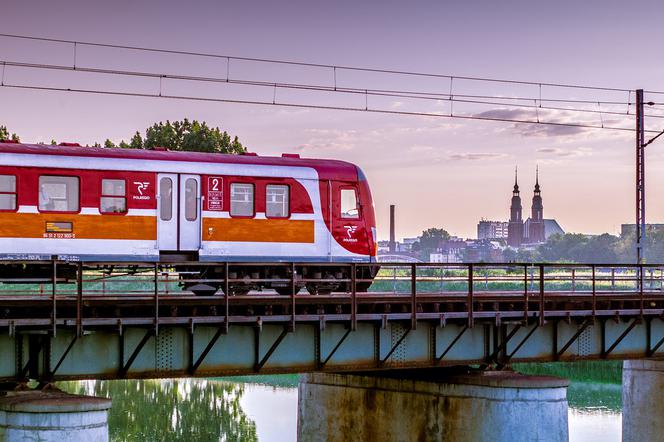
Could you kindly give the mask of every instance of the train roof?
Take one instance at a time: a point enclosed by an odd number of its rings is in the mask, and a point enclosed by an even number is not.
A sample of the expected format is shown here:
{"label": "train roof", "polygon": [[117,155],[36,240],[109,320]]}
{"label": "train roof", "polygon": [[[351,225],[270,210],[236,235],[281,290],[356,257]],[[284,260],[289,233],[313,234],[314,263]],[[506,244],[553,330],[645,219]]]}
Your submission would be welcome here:
{"label": "train roof", "polygon": [[26,154],[91,157],[114,159],[125,159],[215,163],[247,164],[277,166],[306,167],[315,169],[321,179],[332,179],[354,181],[358,179],[358,168],[351,163],[339,160],[302,158],[295,154],[284,154],[280,157],[264,156],[259,156],[255,154],[230,154],[172,151],[165,149],[133,149],[92,147],[66,144],[62,145],[27,144],[12,142],[0,141],[0,153],[17,154]]}

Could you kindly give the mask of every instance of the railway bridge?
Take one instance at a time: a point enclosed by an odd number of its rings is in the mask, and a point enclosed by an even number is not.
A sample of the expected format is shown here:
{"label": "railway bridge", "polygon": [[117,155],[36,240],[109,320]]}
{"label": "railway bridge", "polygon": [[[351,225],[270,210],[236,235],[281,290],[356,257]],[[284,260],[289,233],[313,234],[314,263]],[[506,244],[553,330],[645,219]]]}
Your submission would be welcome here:
{"label": "railway bridge", "polygon": [[[664,357],[664,265],[521,263],[347,263],[349,278],[334,281],[340,290],[315,294],[300,289],[308,283],[327,283],[331,280],[303,279],[301,268],[312,263],[89,262],[50,260],[37,262],[0,261],[0,381],[7,385],[22,385],[29,380],[39,380],[43,386],[59,380],[137,378],[196,377],[277,373],[309,373],[300,384],[299,433],[302,439],[331,436],[329,421],[337,422],[334,437],[341,437],[339,428],[358,428],[351,422],[361,416],[368,435],[401,440],[404,432],[440,439],[440,430],[467,440],[504,437],[513,440],[565,440],[567,433],[565,381],[550,379],[523,379],[505,370],[511,363],[595,359],[654,360]],[[633,389],[658,391],[664,384],[664,365],[653,371],[646,361],[625,373],[659,372],[662,378],[652,379],[629,375]],[[239,279],[236,268],[284,265],[290,278],[261,280],[259,271]],[[638,428],[634,435],[642,438],[642,423],[653,421],[648,415],[658,409],[642,401],[623,428]],[[3,412],[23,410],[0,393],[0,441],[3,433]],[[356,287],[366,287],[367,266],[381,266],[368,292],[360,292]],[[263,282],[281,283],[291,291],[253,290]],[[437,410],[442,402],[448,411],[434,414],[435,425],[420,411]],[[94,401],[85,403],[91,413],[111,406]],[[536,435],[522,423],[535,419]],[[383,409],[380,422],[368,410]],[[17,272],[28,267],[39,272]],[[351,415],[345,404],[354,403]],[[487,416],[482,423],[472,416]],[[395,414],[386,422],[382,414]],[[36,406],[43,411],[43,397]]]}
{"label": "railway bridge", "polygon": [[[269,263],[291,268],[291,296],[283,296],[267,290],[232,296],[231,284],[261,282],[257,279],[206,279],[200,276],[204,267],[221,266],[232,276],[234,266],[263,265],[259,263],[186,263],[186,271],[177,263],[127,263],[43,261],[49,276],[18,279],[2,271],[0,290],[0,381],[171,377],[300,372],[332,372],[468,365],[503,368],[512,362],[593,359],[636,359],[664,357],[664,265],[508,263],[500,264],[380,263],[381,269],[368,293],[355,291],[364,264],[349,264],[351,278],[341,281],[348,290],[323,294],[295,293],[305,281],[298,278],[300,263]],[[184,288],[203,283],[220,289],[201,297]],[[14,260],[0,266],[17,266]]]}

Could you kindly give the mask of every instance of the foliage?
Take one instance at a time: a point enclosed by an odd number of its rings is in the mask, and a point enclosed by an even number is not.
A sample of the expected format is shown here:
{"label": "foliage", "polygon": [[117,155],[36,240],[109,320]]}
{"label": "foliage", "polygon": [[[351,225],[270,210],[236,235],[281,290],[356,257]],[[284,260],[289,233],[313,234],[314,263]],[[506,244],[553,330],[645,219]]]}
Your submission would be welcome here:
{"label": "foliage", "polygon": [[513,364],[513,370],[530,375],[556,376],[572,380],[567,392],[567,397],[570,407],[577,409],[591,409],[595,411],[599,409],[614,412],[620,412],[622,407],[622,361],[577,361],[573,362],[537,363],[523,363]]}
{"label": "foliage", "polygon": [[[108,148],[146,149],[158,147],[163,147],[176,151],[194,151],[214,153],[240,154],[246,152],[246,148],[241,144],[237,136],[233,137],[218,127],[210,128],[206,122],[200,122],[196,120],[190,121],[186,119],[173,122],[168,121],[156,123],[145,130],[145,138],[137,130],[128,143],[123,140],[116,144],[109,139],[104,140],[103,147]],[[0,139],[9,139],[20,141],[18,135],[9,132],[6,126],[0,126]],[[56,140],[51,140],[50,145],[57,145]],[[94,143],[93,147],[102,147],[102,144]]]}
{"label": "foliage", "polygon": [[445,229],[439,228],[428,228],[422,232],[419,241],[412,244],[412,250],[420,252],[424,260],[428,260],[429,256],[429,253],[434,251],[438,248],[440,241],[446,240],[450,240],[450,234]]}
{"label": "foliage", "polygon": [[[565,262],[600,263],[633,263],[635,259],[635,234],[631,232],[619,237],[607,233],[599,235],[568,234],[562,235],[554,235],[544,244],[537,249],[540,260],[548,262],[560,261]],[[664,229],[650,226],[647,231],[645,248],[646,252],[646,262],[653,263],[664,263]]]}
{"label": "foliage", "polygon": [[621,260],[617,252],[617,246],[620,241],[618,237],[606,233],[598,236],[593,236],[577,234],[553,235],[547,242],[539,247],[538,251],[543,261],[558,261],[573,262],[596,263],[612,263],[625,262],[625,259]]}
{"label": "foliage", "polygon": [[6,126],[0,126],[0,140],[6,140],[10,139],[14,141],[20,141],[20,139],[17,134],[13,133],[10,134],[10,133]]}
{"label": "foliage", "polygon": [[206,123],[195,120],[190,121],[186,118],[182,121],[169,122],[169,121],[156,123],[147,129],[144,139],[138,131],[134,134],[129,143],[122,141],[117,145],[107,138],[103,147],[112,148],[116,147],[123,148],[131,148],[135,149],[163,147],[176,151],[194,151],[216,153],[240,154],[246,151],[236,135],[233,139],[226,131],[221,131],[220,127],[210,128]]}
{"label": "foliage", "polygon": [[177,440],[200,441],[220,440],[229,441],[257,441],[256,425],[245,413],[241,406],[240,400],[244,392],[244,385],[226,382],[199,380],[116,380],[109,381],[65,382],[57,383],[58,387],[71,393],[110,397],[114,400],[109,416],[109,428],[112,441],[140,440],[145,441],[168,441]]}
{"label": "foliage", "polygon": [[503,262],[516,262],[520,263],[529,262],[537,262],[542,260],[539,250],[535,249],[516,249],[508,248],[503,251]]}

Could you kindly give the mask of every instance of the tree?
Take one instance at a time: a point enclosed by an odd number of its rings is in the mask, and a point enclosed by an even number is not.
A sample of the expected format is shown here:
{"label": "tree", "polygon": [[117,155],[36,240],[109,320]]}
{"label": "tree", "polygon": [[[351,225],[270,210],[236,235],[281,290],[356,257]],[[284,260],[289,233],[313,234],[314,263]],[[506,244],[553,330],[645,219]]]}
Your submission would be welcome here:
{"label": "tree", "polygon": [[503,261],[508,262],[517,262],[521,263],[528,262],[537,262],[541,260],[540,252],[537,250],[520,248],[520,249],[507,248],[503,250]]}
{"label": "tree", "polygon": [[544,244],[539,247],[538,251],[542,259],[549,262],[555,261],[589,263],[614,263],[627,262],[623,253],[621,253],[621,241],[618,237],[605,233],[605,234],[594,236],[579,234],[554,235]]}
{"label": "tree", "polygon": [[128,143],[122,140],[117,145],[107,138],[103,147],[112,148],[121,148],[144,149],[163,147],[176,151],[191,151],[238,154],[246,152],[246,148],[241,144],[237,136],[232,139],[226,131],[221,131],[220,127],[210,128],[206,123],[195,120],[191,121],[185,118],[184,120],[172,122],[168,121],[156,123],[147,128],[144,139],[137,130]]}
{"label": "tree", "polygon": [[238,154],[247,151],[239,141],[237,137],[232,138],[226,131],[221,131],[219,127],[211,128],[204,122],[184,120],[171,123],[168,119],[165,123],[159,122],[147,129],[145,139],[141,140],[138,131],[132,139],[131,147],[141,144],[143,148],[165,147],[177,151],[197,151],[215,153],[227,153]]}
{"label": "tree", "polygon": [[0,126],[0,140],[8,140],[10,139],[14,141],[20,141],[20,139],[17,134],[14,133],[10,134],[6,126]]}
{"label": "tree", "polygon": [[430,228],[423,231],[418,241],[412,245],[412,250],[421,252],[423,259],[428,259],[430,252],[435,251],[439,247],[439,243],[444,240],[448,240],[450,238],[450,234],[445,230],[441,228]]}
{"label": "tree", "polygon": [[144,148],[143,147],[144,143],[142,138],[139,132],[137,131],[136,131],[129,144],[129,148],[138,149]]}

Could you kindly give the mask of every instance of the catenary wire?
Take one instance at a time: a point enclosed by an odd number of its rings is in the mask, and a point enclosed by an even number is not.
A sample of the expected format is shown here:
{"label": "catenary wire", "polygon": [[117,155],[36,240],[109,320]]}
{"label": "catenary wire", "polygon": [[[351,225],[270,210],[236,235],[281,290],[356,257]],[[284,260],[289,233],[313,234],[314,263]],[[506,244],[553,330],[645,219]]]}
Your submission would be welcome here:
{"label": "catenary wire", "polygon": [[[7,66],[28,69],[58,70],[62,71],[152,78],[159,79],[161,84],[162,79],[202,82],[222,83],[273,88],[303,90],[379,97],[400,98],[441,102],[449,101],[472,104],[501,106],[519,108],[574,112],[598,115],[610,115],[625,116],[631,114],[624,112],[619,112],[607,110],[579,109],[567,107],[549,106],[543,106],[542,102],[565,102],[566,100],[531,99],[510,97],[500,97],[483,95],[445,94],[439,94],[427,95],[421,92],[404,92],[379,89],[366,89],[346,87],[337,87],[297,83],[282,83],[265,81],[196,76],[158,73],[151,72],[69,66],[63,65],[28,63],[9,61],[1,61],[3,67]],[[484,101],[480,98],[496,100],[529,101],[541,104],[511,103],[492,101]],[[664,119],[664,115],[646,114],[647,117]],[[600,102],[587,101],[593,104],[607,104],[607,102]],[[619,102],[618,104],[623,105],[628,103]],[[474,98],[478,99],[467,99],[463,97]]]}
{"label": "catenary wire", "polygon": [[[556,103],[599,104],[623,106],[635,104],[626,101],[592,100],[532,97],[491,95],[462,94],[458,93],[453,94],[427,91],[364,88],[358,87],[336,86],[308,85],[308,87],[345,92],[360,92],[364,94],[367,91],[373,93],[398,94],[411,95],[415,98],[421,96],[447,100],[452,97],[505,100],[536,102],[542,103],[549,102]],[[9,60],[0,60],[0,64],[11,67],[76,71],[94,73],[117,74],[132,76],[158,77],[174,79],[219,82],[234,82],[235,79],[214,77],[193,76],[147,72],[95,68],[72,65],[60,65],[40,63],[28,63]],[[289,83],[280,83],[281,87],[286,87]],[[274,85],[274,82],[262,82],[268,85]]]}
{"label": "catenary wire", "polygon": [[[17,85],[4,83],[1,87],[16,89],[47,91],[69,92],[115,96],[123,96],[149,98],[162,98],[166,99],[241,104],[298,108],[366,112],[370,113],[417,116],[487,121],[506,122],[521,124],[531,124],[588,129],[597,129],[630,132],[635,132],[633,128],[605,126],[588,124],[529,120],[513,118],[491,117],[479,115],[455,115],[436,113],[405,111],[359,107],[351,107],[327,105],[316,105],[300,103],[293,103],[253,100],[247,100],[220,98],[200,97],[181,95],[154,94],[133,92],[108,91],[88,89],[60,88],[56,87]],[[659,133],[659,130],[645,130],[644,133]]]}
{"label": "catenary wire", "polygon": [[[539,86],[581,89],[618,92],[631,92],[631,89],[581,85],[568,83],[539,82],[496,78],[467,76],[387,69],[359,67],[353,66],[314,63],[275,59],[246,57],[241,57],[229,55],[191,51],[163,49],[158,48],[102,43],[41,37],[4,33],[0,33],[0,37],[67,44],[78,46],[86,46],[127,50],[200,57],[279,64],[329,69],[401,75],[463,80]],[[646,91],[655,94],[664,94],[664,92],[652,91]]]}

